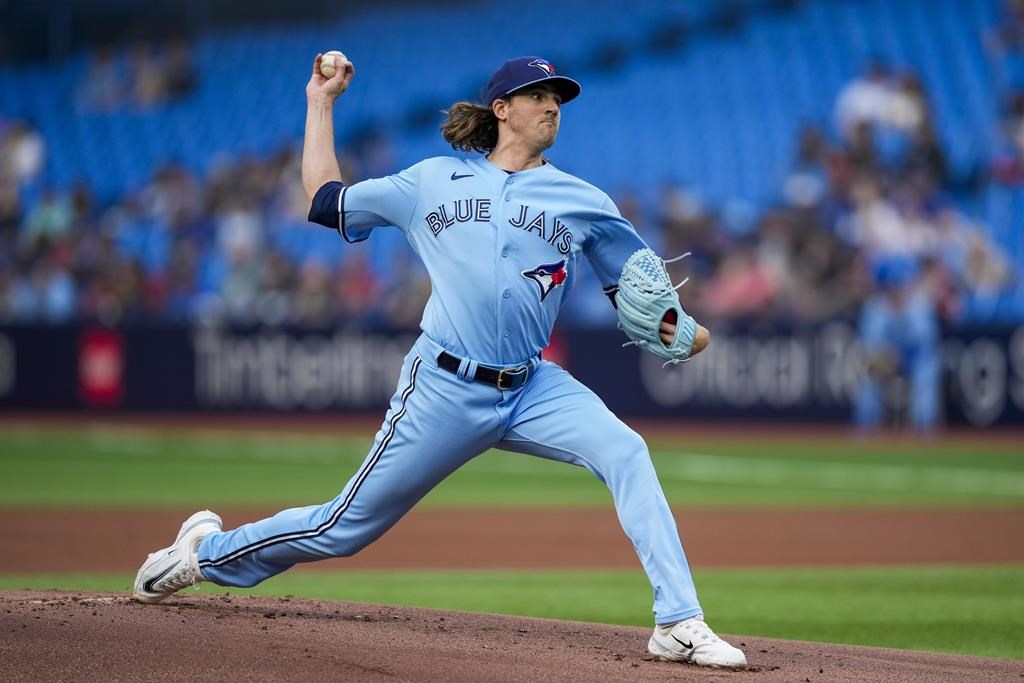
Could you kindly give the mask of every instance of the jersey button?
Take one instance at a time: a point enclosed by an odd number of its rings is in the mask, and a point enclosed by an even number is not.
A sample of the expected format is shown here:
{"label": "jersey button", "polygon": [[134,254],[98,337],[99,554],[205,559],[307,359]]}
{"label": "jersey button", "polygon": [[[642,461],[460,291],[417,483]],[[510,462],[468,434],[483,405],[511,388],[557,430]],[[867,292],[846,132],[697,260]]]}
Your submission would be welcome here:
{"label": "jersey button", "polygon": [[505,330],[504,333],[504,337],[508,338],[511,334],[512,333],[508,330]]}
{"label": "jersey button", "polygon": [[507,194],[505,197],[505,201],[507,202],[511,201],[512,198],[510,194]]}
{"label": "jersey button", "polygon": [[507,289],[503,291],[503,298],[510,298],[511,295],[510,290]]}
{"label": "jersey button", "polygon": [[507,257],[508,255],[509,249],[506,247],[502,249],[501,254],[502,257]]}

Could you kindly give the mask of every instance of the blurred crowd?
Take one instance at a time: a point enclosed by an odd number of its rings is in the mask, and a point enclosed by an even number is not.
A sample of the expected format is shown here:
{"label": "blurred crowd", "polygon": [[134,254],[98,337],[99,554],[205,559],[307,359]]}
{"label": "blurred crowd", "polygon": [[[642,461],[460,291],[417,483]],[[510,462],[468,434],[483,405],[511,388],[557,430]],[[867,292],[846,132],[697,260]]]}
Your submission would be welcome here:
{"label": "blurred crowd", "polygon": [[[366,249],[346,249],[338,234],[307,222],[298,148],[291,148],[265,159],[242,159],[225,163],[204,179],[172,165],[159,170],[147,186],[106,207],[98,206],[86,185],[62,190],[48,186],[36,191],[37,199],[26,207],[20,203],[19,182],[4,173],[0,183],[0,322],[58,323],[81,320],[112,324],[169,321],[225,320],[235,323],[321,327],[346,323],[415,328],[429,292],[429,281],[410,255],[398,255],[386,272],[370,266]],[[299,259],[285,250],[281,236],[318,239]],[[358,159],[343,156],[346,178],[360,178]]]}
{"label": "blurred crowd", "polygon": [[190,94],[197,85],[197,76],[192,57],[190,43],[184,39],[175,39],[159,45],[146,41],[135,42],[124,58],[111,46],[98,46],[91,51],[85,75],[76,94],[77,104],[82,110],[100,113],[123,108],[145,109],[158,106]]}
{"label": "blurred crowd", "polygon": [[694,190],[666,184],[656,205],[646,206],[626,190],[618,198],[620,210],[638,226],[653,226],[665,254],[693,253],[691,258],[672,268],[693,276],[683,294],[688,308],[701,319],[811,323],[836,318],[855,319],[870,296],[889,286],[882,274],[898,261],[910,287],[923,289],[941,320],[954,321],[961,317],[965,295],[974,302],[1001,294],[1014,280],[1009,258],[987,235],[986,230],[957,208],[952,193],[972,190],[987,173],[981,168],[960,179],[951,176],[922,83],[913,72],[896,73],[876,61],[843,89],[836,101],[834,132],[810,123],[800,131],[795,157],[780,189],[783,202],[754,213],[742,207],[708,207]]}
{"label": "blurred crowd", "polygon": [[[614,197],[620,209],[665,256],[691,251],[692,257],[670,268],[677,279],[692,277],[682,295],[688,309],[702,321],[814,323],[839,317],[855,321],[882,300],[896,319],[912,300],[937,321],[960,319],[966,297],[975,302],[1000,295],[1017,277],[1007,255],[951,199],[973,194],[984,183],[1024,184],[1024,93],[1011,65],[1006,68],[1001,144],[990,161],[967,174],[953,175],[936,131],[927,91],[915,72],[895,70],[875,60],[837,95],[833,122],[805,125],[794,142],[795,155],[775,206],[708,205],[695,189],[667,182],[654,199],[621,187]],[[415,328],[431,285],[408,247],[379,237],[353,249],[329,231],[306,222],[298,145],[267,157],[225,160],[203,177],[175,165],[159,169],[144,188],[101,206],[87,186],[47,187],[41,181],[46,161],[45,142],[27,121],[0,121],[0,322],[65,322],[85,319],[109,324],[161,321],[225,320],[245,324],[328,326],[346,324]],[[197,82],[187,42],[140,44],[120,59],[106,49],[95,49],[77,97],[80,106],[103,111],[124,106],[155,107],[189,92]],[[387,137],[367,136],[348,146],[341,160],[345,179],[371,178],[396,170]],[[614,326],[614,313],[591,276],[584,275],[566,305],[564,319],[576,325]],[[1024,53],[1024,1],[1012,0],[986,42],[995,61]]]}

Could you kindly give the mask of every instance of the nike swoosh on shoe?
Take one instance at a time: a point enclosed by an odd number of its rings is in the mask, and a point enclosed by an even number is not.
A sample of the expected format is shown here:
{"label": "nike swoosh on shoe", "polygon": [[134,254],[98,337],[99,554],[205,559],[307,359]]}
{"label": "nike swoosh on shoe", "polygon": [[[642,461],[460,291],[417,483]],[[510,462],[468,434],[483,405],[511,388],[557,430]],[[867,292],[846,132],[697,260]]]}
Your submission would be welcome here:
{"label": "nike swoosh on shoe", "polygon": [[170,566],[157,576],[147,581],[143,585],[143,590],[147,592],[153,592],[153,585],[158,581],[164,577],[180,564],[180,560]]}

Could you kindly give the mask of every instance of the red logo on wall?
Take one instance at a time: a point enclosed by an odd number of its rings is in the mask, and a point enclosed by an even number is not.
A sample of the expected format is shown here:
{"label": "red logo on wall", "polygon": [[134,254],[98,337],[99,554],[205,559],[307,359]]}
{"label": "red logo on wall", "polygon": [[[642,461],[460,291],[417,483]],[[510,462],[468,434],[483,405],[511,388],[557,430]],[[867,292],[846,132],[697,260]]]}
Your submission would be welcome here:
{"label": "red logo on wall", "polygon": [[122,401],[124,384],[123,375],[123,343],[120,334],[109,330],[96,329],[84,331],[80,339],[79,366],[80,394],[85,405],[96,407],[114,407]]}

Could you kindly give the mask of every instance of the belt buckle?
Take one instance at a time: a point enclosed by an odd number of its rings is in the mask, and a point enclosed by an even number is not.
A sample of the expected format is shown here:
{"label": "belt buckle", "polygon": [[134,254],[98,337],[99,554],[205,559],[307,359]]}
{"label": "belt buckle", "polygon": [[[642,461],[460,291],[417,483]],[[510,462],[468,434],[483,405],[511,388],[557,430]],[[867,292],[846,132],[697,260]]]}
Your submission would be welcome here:
{"label": "belt buckle", "polygon": [[503,368],[499,371],[498,376],[497,387],[500,390],[507,390],[511,388],[511,384],[506,387],[503,382],[504,378],[508,375],[519,375],[519,374],[527,371],[528,367],[527,364],[513,368]]}

